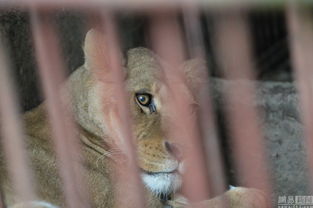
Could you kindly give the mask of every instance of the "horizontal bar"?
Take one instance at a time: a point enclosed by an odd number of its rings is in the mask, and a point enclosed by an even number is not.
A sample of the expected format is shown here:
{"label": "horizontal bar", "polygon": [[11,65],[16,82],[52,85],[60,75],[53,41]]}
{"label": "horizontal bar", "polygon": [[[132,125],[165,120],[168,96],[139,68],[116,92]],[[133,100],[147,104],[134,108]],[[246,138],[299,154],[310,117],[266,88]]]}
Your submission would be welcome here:
{"label": "horizontal bar", "polygon": [[[230,8],[238,6],[240,7],[245,6],[267,6],[275,6],[282,7],[289,1],[285,0],[227,0],[156,0],[116,0],[112,1],[106,0],[87,0],[89,1],[81,0],[0,0],[0,6],[31,6],[54,7],[84,7],[86,8],[103,6],[106,7],[113,7],[127,9],[149,8],[164,7],[168,7],[195,4],[195,5],[204,6],[215,8]],[[312,1],[306,0],[298,0],[298,3],[312,4]]]}

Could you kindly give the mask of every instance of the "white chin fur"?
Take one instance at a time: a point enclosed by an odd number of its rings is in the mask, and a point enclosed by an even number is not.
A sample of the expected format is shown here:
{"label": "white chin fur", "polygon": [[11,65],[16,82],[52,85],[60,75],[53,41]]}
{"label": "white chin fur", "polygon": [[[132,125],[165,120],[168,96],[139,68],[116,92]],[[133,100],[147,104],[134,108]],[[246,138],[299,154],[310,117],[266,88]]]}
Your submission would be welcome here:
{"label": "white chin fur", "polygon": [[175,173],[164,173],[152,174],[142,173],[142,179],[146,187],[148,188],[154,193],[158,195],[161,194],[169,194],[176,191],[181,185],[181,178],[179,174]]}

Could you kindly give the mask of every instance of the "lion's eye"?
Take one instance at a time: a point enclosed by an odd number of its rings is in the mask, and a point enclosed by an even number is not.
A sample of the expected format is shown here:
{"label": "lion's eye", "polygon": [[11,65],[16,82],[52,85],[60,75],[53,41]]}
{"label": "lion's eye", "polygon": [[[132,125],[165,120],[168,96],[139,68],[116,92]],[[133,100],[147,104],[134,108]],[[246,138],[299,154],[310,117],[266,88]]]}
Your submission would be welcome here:
{"label": "lion's eye", "polygon": [[152,100],[152,96],[150,94],[146,93],[137,93],[136,96],[136,98],[139,104],[146,107],[149,107],[150,103],[151,105]]}

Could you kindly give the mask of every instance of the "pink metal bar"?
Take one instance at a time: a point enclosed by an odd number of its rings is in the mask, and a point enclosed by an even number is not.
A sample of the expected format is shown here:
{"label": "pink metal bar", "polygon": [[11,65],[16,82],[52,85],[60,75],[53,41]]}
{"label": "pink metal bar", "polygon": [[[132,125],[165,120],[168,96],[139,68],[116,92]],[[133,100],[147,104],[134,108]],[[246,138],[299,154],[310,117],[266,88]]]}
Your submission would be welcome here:
{"label": "pink metal bar", "polygon": [[13,82],[10,75],[9,61],[6,55],[7,51],[5,50],[2,37],[0,37],[0,61],[1,65],[0,70],[0,124],[2,136],[1,140],[2,142],[4,154],[6,160],[8,171],[8,175],[12,183],[14,194],[16,195],[17,203],[36,199],[34,190],[31,171],[28,167],[29,162],[26,154],[24,142],[25,137],[19,113],[18,100]]}
{"label": "pink metal bar", "polygon": [[236,86],[230,89],[226,89],[225,95],[226,105],[226,111],[227,117],[230,123],[230,127],[231,143],[234,150],[235,162],[238,173],[239,185],[261,189],[270,197],[271,189],[268,173],[262,133],[260,129],[260,122],[258,118],[259,114],[253,105],[256,91],[253,82],[246,84],[239,82],[244,80],[246,81],[253,80],[254,76],[252,72],[253,66],[252,61],[250,43],[250,36],[248,32],[247,23],[240,11],[235,10],[215,17],[215,39],[218,61],[224,73],[225,78],[234,82],[238,82]]}
{"label": "pink metal bar", "polygon": [[166,8],[176,8],[182,5],[196,4],[201,7],[203,6],[212,8],[213,9],[224,8],[245,7],[260,6],[279,5],[283,5],[285,1],[273,1],[247,0],[239,0],[235,1],[231,0],[192,0],[194,1],[186,0],[170,0],[172,1],[164,0],[157,0],[159,1],[151,0],[116,0],[112,1],[102,0],[90,0],[88,1],[80,0],[24,0],[0,0],[0,6],[8,7],[9,6],[27,7],[35,5],[39,7],[54,8],[75,7],[90,8],[108,7],[112,8],[123,9],[143,9]]}
{"label": "pink metal bar", "polygon": [[[313,99],[313,94],[312,83],[313,73],[312,69],[313,65],[313,39],[312,16],[311,12],[309,9],[296,4],[297,3],[290,3],[287,8],[286,13],[288,22],[290,37],[290,47],[291,55],[295,72],[296,84],[299,91],[299,98],[301,107],[300,112],[301,117],[304,124],[304,132],[306,145],[305,145],[307,152],[307,157],[309,168],[311,175],[313,172],[313,105],[312,107]],[[310,177],[311,189],[313,189],[313,181]]]}
{"label": "pink metal bar", "polygon": [[164,62],[164,76],[162,81],[166,84],[167,88],[166,92],[163,92],[165,97],[163,106],[167,109],[165,113],[166,117],[168,117],[168,124],[171,128],[168,129],[169,140],[178,143],[182,148],[183,153],[184,169],[182,176],[183,178],[183,184],[182,191],[185,196],[191,203],[201,201],[209,198],[210,193],[209,186],[210,182],[207,176],[207,170],[204,151],[198,126],[197,118],[194,107],[194,100],[187,94],[191,92],[186,87],[186,82],[182,66],[184,59],[184,47],[182,43],[180,31],[178,24],[176,20],[175,11],[160,11],[151,17],[151,38],[154,49]]}
{"label": "pink metal bar", "polygon": [[[101,35],[97,38],[98,46],[98,51],[101,51],[95,59],[97,63],[92,64],[97,66],[97,69],[90,68],[101,83],[103,81],[106,91],[110,92],[111,97],[111,101],[105,100],[103,102],[103,108],[104,114],[109,117],[104,119],[107,121],[107,127],[109,135],[115,142],[110,144],[110,148],[117,150],[121,153],[114,155],[114,162],[112,163],[114,170],[112,177],[115,190],[116,207],[122,208],[126,207],[133,208],[141,208],[145,207],[145,194],[143,190],[143,185],[139,176],[139,170],[137,162],[135,139],[132,132],[132,120],[130,112],[129,99],[129,95],[125,90],[125,74],[123,71],[121,63],[122,59],[114,20],[110,12],[100,13],[96,20],[95,18],[92,23]],[[112,102],[109,109],[105,107],[107,102]]]}
{"label": "pink metal bar", "polygon": [[34,9],[32,12],[32,28],[36,52],[39,68],[38,68],[41,79],[41,82],[46,99],[45,103],[47,108],[49,120],[51,127],[59,171],[62,179],[66,203],[66,207],[73,208],[86,208],[90,207],[88,200],[85,183],[83,177],[82,158],[79,143],[79,139],[76,135],[72,115],[65,106],[69,106],[68,102],[60,98],[69,98],[65,93],[63,85],[65,68],[62,62],[60,49],[58,46],[57,34],[55,32],[52,21],[48,13],[40,13]]}
{"label": "pink metal bar", "polygon": [[[226,184],[225,183],[225,175],[224,171],[223,162],[221,156],[220,146],[216,130],[215,120],[215,116],[213,112],[211,99],[210,98],[208,72],[208,70],[205,66],[202,70],[202,76],[206,77],[206,80],[204,84],[203,89],[199,92],[200,96],[199,108],[199,115],[200,119],[201,131],[205,148],[207,164],[209,172],[210,184],[211,185],[210,189],[213,196],[221,194],[225,191]],[[204,44],[202,35],[200,22],[199,15],[199,8],[192,6],[188,6],[183,9],[183,17],[185,25],[186,30],[187,42],[188,48],[190,52],[192,58],[196,58],[198,59],[205,60]]]}

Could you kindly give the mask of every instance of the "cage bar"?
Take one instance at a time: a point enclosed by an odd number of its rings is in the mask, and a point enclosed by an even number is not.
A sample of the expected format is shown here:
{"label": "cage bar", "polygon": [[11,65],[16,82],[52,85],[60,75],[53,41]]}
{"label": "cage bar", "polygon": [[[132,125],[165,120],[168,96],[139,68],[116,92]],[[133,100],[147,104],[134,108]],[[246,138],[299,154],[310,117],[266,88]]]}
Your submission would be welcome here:
{"label": "cage bar", "polygon": [[32,24],[33,36],[35,44],[35,50],[38,63],[38,69],[41,80],[41,83],[46,99],[45,103],[47,108],[48,117],[51,127],[59,172],[62,179],[65,198],[67,207],[72,208],[86,208],[90,207],[88,196],[86,190],[85,181],[82,176],[84,174],[82,166],[82,158],[79,144],[79,140],[76,135],[76,130],[71,113],[68,108],[70,105],[67,94],[64,88],[65,70],[62,59],[56,32],[50,15],[48,11],[42,11],[32,10]]}
{"label": "cage bar", "polygon": [[[234,7],[241,8],[262,7],[267,8],[270,6],[283,6],[288,0],[239,0],[235,1],[231,0],[173,0],[170,1],[166,0],[122,0],[109,1],[101,0],[91,0],[87,1],[81,0],[22,0],[1,0],[0,4],[6,7],[10,7],[15,6],[28,8],[33,6],[47,8],[58,8],[58,9],[66,7],[71,8],[97,8],[101,7],[103,8],[128,9],[137,9],[141,10],[145,9],[164,8],[176,8],[182,5],[188,5],[192,4],[196,5],[200,7],[204,6],[210,9],[215,9],[236,8]],[[298,0],[298,2],[307,3],[307,0]]]}
{"label": "cage bar", "polygon": [[151,21],[151,34],[152,44],[156,52],[166,63],[162,66],[164,69],[164,74],[163,81],[168,87],[168,99],[164,101],[165,104],[168,109],[167,113],[169,118],[171,127],[169,130],[170,139],[182,146],[184,157],[184,172],[182,176],[183,182],[182,192],[191,203],[200,201],[206,199],[211,195],[209,188],[210,183],[207,176],[207,171],[206,162],[204,158],[204,152],[199,129],[197,125],[197,119],[193,103],[194,101],[187,95],[188,91],[185,87],[187,79],[186,81],[184,78],[182,66],[185,58],[184,49],[176,17],[176,12],[170,11],[160,12],[153,15]]}
{"label": "cage bar", "polygon": [[[211,187],[210,188],[212,196],[216,196],[225,192],[226,183],[225,178],[225,174],[224,170],[223,163],[221,156],[220,144],[215,123],[215,116],[213,112],[212,100],[210,98],[210,94],[209,90],[210,82],[208,72],[210,71],[206,66],[202,68],[202,74],[206,79],[203,84],[203,88],[199,93],[199,110],[198,114],[199,120],[199,124],[201,128],[201,134],[205,149],[205,157],[207,161],[208,175],[210,182]],[[204,45],[200,23],[200,13],[199,9],[193,5],[189,5],[183,9],[183,17],[185,28],[188,50],[190,54],[190,58],[194,59],[198,59],[200,61],[205,61],[205,52],[203,47]]]}
{"label": "cage bar", "polygon": [[[309,166],[309,170],[312,175],[313,172],[313,127],[312,129],[313,121],[313,108],[312,104],[313,102],[312,79],[313,75],[312,70],[313,63],[312,59],[313,49],[313,38],[312,15],[310,10],[302,5],[294,3],[290,3],[286,9],[286,14],[288,22],[288,26],[290,37],[291,58],[295,69],[295,73],[296,85],[299,92],[300,111],[300,115],[304,124],[305,145],[307,154],[307,161]],[[313,188],[313,182],[310,177],[310,181],[311,191]]]}
{"label": "cage bar", "polygon": [[1,142],[3,146],[4,156],[6,160],[8,175],[14,188],[13,189],[17,197],[17,202],[24,202],[32,200],[36,198],[32,182],[32,173],[28,166],[29,162],[25,150],[25,139],[18,105],[18,99],[16,93],[15,86],[11,78],[9,60],[7,57],[7,52],[4,43],[4,39],[1,33],[0,48],[0,97],[1,95],[0,104],[0,112],[1,136],[2,134]]}
{"label": "cage bar", "polygon": [[247,24],[244,18],[244,11],[233,11],[227,14],[223,13],[215,17],[214,23],[217,58],[226,79],[237,83],[233,88],[225,89],[224,99],[226,100],[226,116],[229,120],[231,140],[231,144],[234,150],[234,160],[239,177],[239,185],[246,187],[253,187],[263,190],[269,197],[271,193],[271,187],[267,167],[267,158],[265,153],[263,136],[260,127],[260,121],[258,117],[262,115],[254,108],[255,94],[256,90],[253,83],[241,83],[245,81],[253,80],[253,74],[252,69],[254,68],[252,61],[250,39],[250,35],[247,28]]}
{"label": "cage bar", "polygon": [[[137,163],[136,148],[134,144],[137,141],[133,138],[132,129],[132,121],[128,99],[130,95],[125,90],[125,74],[124,74],[121,61],[122,61],[121,53],[114,19],[111,13],[108,11],[102,12],[97,10],[96,15],[92,15],[90,24],[100,32],[102,37],[99,37],[99,50],[102,51],[102,56],[97,56],[96,59],[98,69],[92,70],[93,74],[100,80],[105,80],[111,84],[106,86],[112,96],[112,100],[114,108],[106,109],[105,103],[103,107],[103,111],[111,111],[110,121],[108,123],[109,136],[114,140],[113,144],[110,144],[111,148],[118,151],[120,153],[114,155],[113,161],[114,175],[112,175],[113,182],[114,182],[116,198],[119,199],[116,202],[116,207],[125,208],[123,207],[138,208],[145,207],[145,194],[143,190],[143,186],[139,176],[139,171]],[[108,102],[107,100],[102,103]]]}

